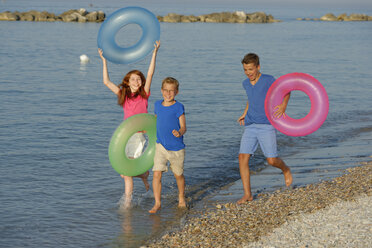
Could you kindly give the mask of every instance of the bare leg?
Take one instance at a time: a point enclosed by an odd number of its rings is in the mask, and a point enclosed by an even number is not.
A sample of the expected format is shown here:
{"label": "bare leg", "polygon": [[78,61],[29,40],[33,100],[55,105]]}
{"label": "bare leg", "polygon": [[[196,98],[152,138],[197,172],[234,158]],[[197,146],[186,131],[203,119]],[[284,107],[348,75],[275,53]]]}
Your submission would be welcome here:
{"label": "bare leg", "polygon": [[155,203],[152,209],[148,211],[150,212],[148,213],[156,213],[161,207],[161,190],[162,186],[161,181],[162,175],[162,171],[154,171],[153,176],[153,189],[155,201]]}
{"label": "bare leg", "polygon": [[176,179],[177,184],[179,193],[179,202],[178,207],[181,208],[186,208],[185,195],[185,179],[183,173],[182,175],[178,175],[174,174],[174,175]]}
{"label": "bare leg", "polygon": [[150,186],[148,182],[149,171],[146,171],[146,172],[138,176],[135,177],[141,178],[145,186],[147,192],[149,190]]}
{"label": "bare leg", "polygon": [[283,160],[278,157],[274,157],[276,158],[267,158],[268,163],[273,166],[282,170],[285,179],[285,183],[287,187],[291,185],[293,180],[291,172],[288,166],[287,167]]}
{"label": "bare leg", "polygon": [[237,200],[237,204],[241,204],[244,203],[248,201],[252,201],[253,199],[251,192],[250,178],[249,165],[250,154],[239,154],[239,165],[240,173],[243,185],[244,195],[238,202]]}
{"label": "bare leg", "polygon": [[120,176],[124,179],[125,187],[125,206],[123,207],[129,207],[131,203],[132,196],[133,190],[133,178],[129,176],[126,176],[122,175]]}

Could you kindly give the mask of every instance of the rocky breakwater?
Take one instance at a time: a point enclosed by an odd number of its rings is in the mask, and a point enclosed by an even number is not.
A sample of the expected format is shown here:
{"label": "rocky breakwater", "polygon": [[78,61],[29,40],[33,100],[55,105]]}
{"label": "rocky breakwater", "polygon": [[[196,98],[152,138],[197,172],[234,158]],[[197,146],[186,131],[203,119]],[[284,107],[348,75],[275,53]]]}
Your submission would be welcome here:
{"label": "rocky breakwater", "polygon": [[[214,13],[196,16],[194,15],[183,15],[174,13],[170,13],[165,16],[157,16],[158,20],[161,22],[177,23],[182,22],[186,23],[195,22],[222,23],[269,23],[280,22],[280,20],[276,20],[272,15],[268,15],[263,12],[246,13],[243,11],[237,11],[233,12],[228,12]],[[43,11],[42,12],[33,10],[26,12],[19,12],[17,11],[13,12],[7,11],[0,13],[0,21],[33,21],[52,22],[56,21],[71,22],[103,22],[106,16],[104,12],[100,11],[89,12],[83,8],[78,10],[69,10],[59,15]]]}
{"label": "rocky breakwater", "polygon": [[177,23],[182,22],[187,23],[196,22],[219,23],[269,23],[280,22],[280,20],[276,20],[272,15],[268,15],[263,12],[246,13],[243,11],[238,11],[234,12],[228,12],[214,13],[196,16],[192,15],[183,15],[174,13],[170,13],[165,16],[159,16],[157,17],[160,22]]}
{"label": "rocky breakwater", "polygon": [[83,9],[77,10],[70,10],[58,15],[44,11],[41,12],[33,10],[26,12],[17,12],[19,11],[11,12],[8,11],[0,13],[0,21],[31,21],[52,22],[56,21],[71,22],[103,22],[105,19],[105,13],[101,11],[88,12],[87,10]]}
{"label": "rocky breakwater", "polygon": [[332,13],[329,13],[319,18],[299,18],[296,20],[305,20],[310,21],[308,20],[317,21],[372,21],[372,16],[369,16],[365,14],[352,14],[348,15],[345,13],[341,14],[337,16]]}

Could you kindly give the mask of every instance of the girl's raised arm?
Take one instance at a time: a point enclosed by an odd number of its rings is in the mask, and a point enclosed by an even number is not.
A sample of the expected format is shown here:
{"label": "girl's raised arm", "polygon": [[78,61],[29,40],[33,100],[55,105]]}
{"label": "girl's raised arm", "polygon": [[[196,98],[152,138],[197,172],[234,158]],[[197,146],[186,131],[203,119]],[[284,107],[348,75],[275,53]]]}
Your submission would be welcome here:
{"label": "girl's raised arm", "polygon": [[103,62],[103,82],[111,91],[117,95],[119,95],[120,91],[120,88],[111,81],[109,77],[107,65],[107,60],[103,57],[103,53],[101,49],[98,49],[98,52]]}
{"label": "girl's raised arm", "polygon": [[146,93],[149,94],[151,86],[153,74],[154,74],[156,64],[156,60],[157,52],[160,46],[160,41],[156,41],[156,42],[154,45],[154,49],[152,57],[148,71],[146,81],[146,83],[144,88]]}

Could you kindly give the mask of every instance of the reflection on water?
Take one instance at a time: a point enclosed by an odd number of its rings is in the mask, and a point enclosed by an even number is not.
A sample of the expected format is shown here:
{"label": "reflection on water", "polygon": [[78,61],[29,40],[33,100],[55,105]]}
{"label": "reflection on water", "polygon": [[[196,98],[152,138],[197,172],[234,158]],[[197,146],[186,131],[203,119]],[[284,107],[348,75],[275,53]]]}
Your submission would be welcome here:
{"label": "reflection on water", "polygon": [[[68,247],[138,247],[144,240],[159,236],[168,228],[182,223],[184,214],[177,209],[177,186],[172,173],[163,173],[162,210],[155,216],[147,214],[154,202],[151,193],[147,193],[141,179],[134,178],[133,206],[123,213],[117,203],[124,190],[122,179],[109,164],[108,153],[110,138],[123,118],[122,108],[117,106],[115,96],[102,83],[102,63],[97,52],[96,41],[99,24],[20,22],[0,22],[2,33],[0,37],[0,67],[2,71],[0,82],[0,160],[1,206],[0,247],[53,247],[57,244],[64,244]],[[185,168],[186,194],[189,206],[193,207],[210,195],[218,192],[222,187],[239,179],[238,152],[242,129],[236,122],[246,104],[245,93],[241,85],[245,76],[239,62],[246,52],[257,52],[261,57],[261,71],[277,76],[296,71],[312,74],[323,84],[329,94],[330,108],[327,120],[319,130],[307,137],[290,137],[278,134],[279,154],[293,171],[296,186],[332,176],[343,168],[355,165],[370,155],[372,122],[371,99],[368,89],[372,77],[371,64],[372,35],[369,31],[370,23],[287,22],[268,25],[215,24],[207,23],[162,23],[162,46],[159,51],[156,70],[149,100],[149,112],[153,114],[153,103],[162,98],[160,90],[162,78],[172,76],[180,80],[180,91],[176,98],[185,105],[188,131],[185,136],[186,150]],[[271,190],[284,184],[281,172],[266,166],[264,157],[258,151],[252,162],[252,182],[257,191]],[[138,69],[146,74],[150,58],[146,57],[143,61],[129,65],[109,64],[110,79],[118,84],[128,70]],[[308,97],[293,95],[292,113],[303,115],[309,106]],[[84,52],[91,58],[88,64],[80,64],[79,57]],[[342,73],[351,66],[353,73]],[[13,9],[26,8],[17,4]],[[241,193],[240,185],[236,190]]]}

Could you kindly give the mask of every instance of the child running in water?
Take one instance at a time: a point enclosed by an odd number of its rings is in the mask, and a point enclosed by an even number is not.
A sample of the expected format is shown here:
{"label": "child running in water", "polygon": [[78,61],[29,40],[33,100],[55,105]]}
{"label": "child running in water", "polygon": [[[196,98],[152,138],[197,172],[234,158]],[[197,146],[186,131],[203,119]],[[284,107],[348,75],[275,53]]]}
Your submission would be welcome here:
{"label": "child running in water", "polygon": [[[109,77],[106,59],[103,57],[103,53],[101,49],[98,49],[99,54],[103,62],[103,82],[111,91],[117,95],[119,105],[123,107],[124,115],[124,120],[136,114],[147,113],[148,101],[152,79],[155,69],[157,52],[160,46],[160,41],[156,41],[153,52],[147,75],[147,80],[144,76],[143,73],[137,70],[132,70],[125,75],[121,84],[117,86],[111,81]],[[143,133],[135,133],[130,139],[126,147],[126,152],[128,157],[135,158],[140,156],[145,145],[146,140]],[[125,186],[125,207],[129,207],[131,202],[133,190],[133,177],[129,176],[121,175],[124,180]],[[147,191],[149,190],[149,186],[148,179],[149,173],[148,171],[136,177],[141,178]]]}
{"label": "child running in water", "polygon": [[185,145],[183,141],[183,136],[186,132],[186,123],[184,105],[174,99],[178,93],[179,83],[175,78],[168,77],[163,80],[161,91],[163,96],[163,100],[156,101],[154,111],[157,118],[157,137],[153,169],[153,188],[155,203],[149,213],[156,213],[161,207],[161,191],[162,185],[161,183],[162,173],[168,170],[167,164],[169,160],[171,169],[176,179],[179,194],[178,199],[178,207],[182,208],[186,207],[185,196],[185,179],[183,174],[185,151]]}
{"label": "child running in water", "polygon": [[[281,158],[277,155],[276,131],[267,118],[265,112],[264,105],[267,92],[275,80],[274,76],[260,73],[260,65],[259,58],[255,53],[250,53],[245,56],[241,62],[245,73],[247,77],[242,83],[247,95],[248,100],[243,114],[238,120],[239,124],[245,126],[244,132],[241,139],[239,158],[239,164],[241,179],[243,184],[244,196],[236,203],[241,204],[254,199],[251,193],[249,162],[251,155],[253,155],[259,144],[269,164],[277,168],[281,169],[284,175],[286,187],[292,185],[292,175],[290,170]],[[289,94],[284,97],[282,104],[276,106],[275,117],[280,118],[283,114],[285,117],[285,112],[290,96]]]}

